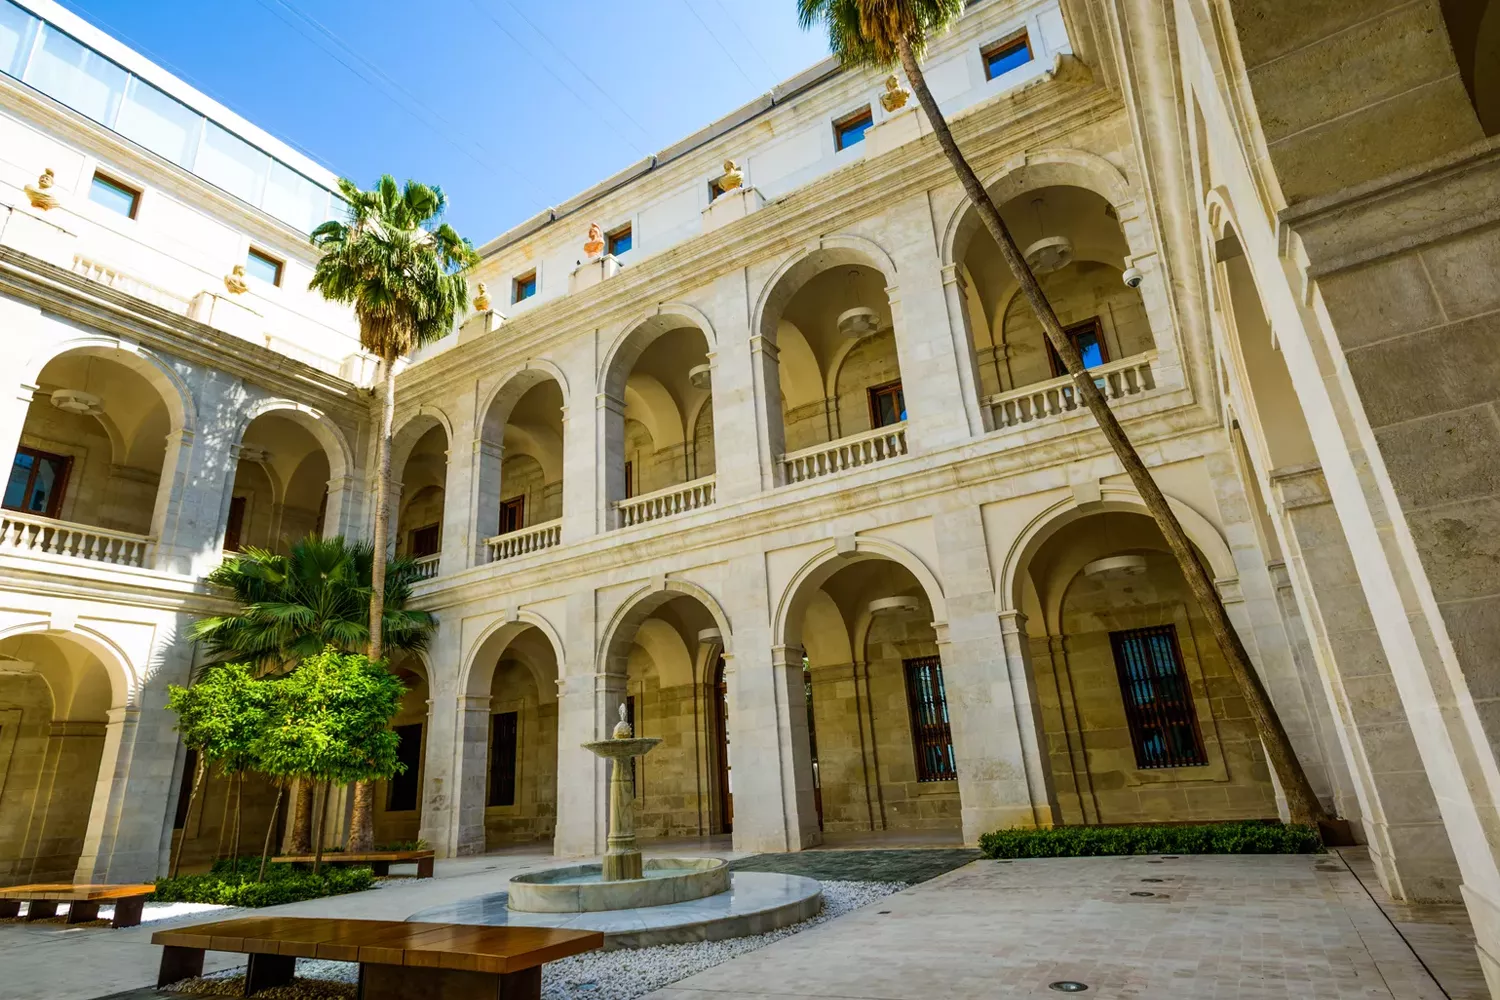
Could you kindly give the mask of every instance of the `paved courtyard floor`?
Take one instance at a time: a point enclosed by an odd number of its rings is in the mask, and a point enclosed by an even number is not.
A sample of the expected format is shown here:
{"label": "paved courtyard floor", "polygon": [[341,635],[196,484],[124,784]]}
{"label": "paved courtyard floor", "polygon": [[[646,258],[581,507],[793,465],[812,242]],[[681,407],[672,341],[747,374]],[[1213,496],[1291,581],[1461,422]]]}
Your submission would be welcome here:
{"label": "paved courtyard floor", "polygon": [[[736,856],[718,844],[677,844],[670,853],[735,857],[742,870],[786,870],[828,879],[893,878],[921,884],[659,990],[649,1000],[791,1000],[795,998],[914,1000],[1058,997],[1047,984],[1068,979],[1089,985],[1086,997],[1215,1000],[1294,997],[1321,1000],[1483,1000],[1486,996],[1465,914],[1458,906],[1402,906],[1385,899],[1358,850],[1344,856],[1125,858],[976,861],[963,851],[820,851],[794,855]],[[119,994],[148,998],[160,953],[148,940],[159,924],[121,931],[40,923],[0,925],[0,1000],[83,1000]],[[402,919],[425,908],[502,890],[510,875],[557,863],[539,850],[519,851],[439,862],[435,880],[392,881],[370,892],[273,908],[260,913]],[[232,956],[210,957],[208,971],[238,964]],[[212,914],[215,920],[245,912],[226,910]]]}

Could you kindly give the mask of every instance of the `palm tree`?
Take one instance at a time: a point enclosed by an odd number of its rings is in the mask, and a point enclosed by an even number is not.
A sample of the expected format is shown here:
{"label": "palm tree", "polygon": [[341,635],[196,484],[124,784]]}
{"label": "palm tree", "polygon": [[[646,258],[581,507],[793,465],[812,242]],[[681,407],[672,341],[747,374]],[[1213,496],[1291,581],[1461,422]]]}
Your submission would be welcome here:
{"label": "palm tree", "polygon": [[[286,556],[251,547],[225,561],[208,575],[207,582],[228,592],[238,608],[235,612],[201,619],[191,628],[191,637],[205,644],[212,663],[245,662],[269,672],[287,672],[304,658],[319,654],[329,645],[346,654],[367,649],[371,643],[369,611],[376,551],[372,544],[311,535],[293,545]],[[383,586],[381,647],[411,652],[424,650],[437,623],[430,613],[405,608],[419,572],[414,560],[403,557],[389,561]],[[294,854],[311,851],[312,783],[303,781],[298,787],[293,845]]]}
{"label": "palm tree", "polygon": [[828,31],[831,49],[847,67],[865,65],[888,69],[899,62],[941,146],[974,208],[999,249],[1074,384],[1075,391],[1093,415],[1171,549],[1246,700],[1287,802],[1292,821],[1313,824],[1328,818],[1309,783],[1287,735],[1210,578],[1178,520],[1087,370],[983,184],[960,150],[919,66],[928,37],[946,31],[964,10],[966,0],[797,0],[799,19],[804,30],[822,24]]}
{"label": "palm tree", "polygon": [[[466,306],[468,290],[466,274],[479,260],[471,245],[441,219],[447,204],[442,191],[410,180],[401,188],[390,175],[384,175],[374,189],[366,192],[347,179],[339,180],[340,192],[350,208],[346,219],[326,221],[311,234],[312,243],[322,252],[309,286],[331,301],[354,306],[362,347],[380,358],[384,397],[377,445],[376,494],[373,539],[374,554],[369,621],[382,621],[388,544],[390,454],[395,401],[395,362],[416,348],[447,335]],[[362,781],[356,785],[349,849],[366,851],[373,844],[373,785]],[[382,633],[377,629],[369,635],[367,655],[372,662],[382,659]]]}

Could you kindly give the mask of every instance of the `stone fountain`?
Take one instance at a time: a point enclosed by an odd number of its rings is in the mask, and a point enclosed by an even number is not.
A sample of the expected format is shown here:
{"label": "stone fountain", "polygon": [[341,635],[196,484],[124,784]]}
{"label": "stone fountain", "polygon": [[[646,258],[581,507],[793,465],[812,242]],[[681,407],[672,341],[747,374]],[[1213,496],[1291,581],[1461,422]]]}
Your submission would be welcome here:
{"label": "stone fountain", "polygon": [[822,907],[821,888],[815,880],[792,875],[752,872],[731,875],[725,860],[713,858],[656,858],[644,861],[635,837],[633,761],[648,755],[662,740],[634,736],[623,705],[611,739],[584,743],[581,747],[611,762],[607,848],[600,864],[572,865],[516,875],[508,881],[509,891],[419,912],[408,919],[522,926],[560,927],[604,931],[607,949],[718,939],[768,931],[814,917]]}

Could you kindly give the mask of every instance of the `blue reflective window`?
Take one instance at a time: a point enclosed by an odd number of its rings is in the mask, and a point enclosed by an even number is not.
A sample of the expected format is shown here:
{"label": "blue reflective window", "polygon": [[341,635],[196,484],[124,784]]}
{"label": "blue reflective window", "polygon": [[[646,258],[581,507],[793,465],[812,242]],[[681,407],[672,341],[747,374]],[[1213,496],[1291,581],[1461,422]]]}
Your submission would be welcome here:
{"label": "blue reflective window", "polygon": [[278,259],[252,248],[247,254],[246,265],[246,274],[273,285],[280,285],[282,276],[283,262]]}
{"label": "blue reflective window", "polygon": [[1024,33],[1018,37],[1005,40],[983,50],[982,55],[985,65],[987,79],[992,80],[1011,70],[1026,64],[1033,58],[1027,35]]}
{"label": "blue reflective window", "polygon": [[127,218],[134,219],[139,206],[140,192],[100,174],[95,174],[92,180],[89,195],[90,200]]}
{"label": "blue reflective window", "polygon": [[620,256],[629,251],[633,245],[633,231],[631,226],[627,225],[607,235],[608,253],[615,256]]}
{"label": "blue reflective window", "polygon": [[837,150],[844,150],[863,141],[866,133],[873,123],[872,113],[869,106],[834,123]]}
{"label": "blue reflective window", "polygon": [[532,271],[515,279],[513,285],[513,302],[518,303],[534,296],[537,290],[537,279],[536,272]]}
{"label": "blue reflective window", "polygon": [[19,76],[39,22],[24,11],[7,0],[0,0],[0,71],[12,76]]}

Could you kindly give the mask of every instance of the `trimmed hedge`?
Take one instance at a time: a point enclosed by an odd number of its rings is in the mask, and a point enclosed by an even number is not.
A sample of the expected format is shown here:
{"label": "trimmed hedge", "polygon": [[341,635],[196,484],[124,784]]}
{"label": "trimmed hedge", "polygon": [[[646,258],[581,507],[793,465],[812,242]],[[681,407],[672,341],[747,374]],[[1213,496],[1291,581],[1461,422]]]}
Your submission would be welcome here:
{"label": "trimmed hedge", "polygon": [[232,862],[225,860],[216,862],[209,874],[181,875],[174,879],[159,879],[150,901],[205,903],[244,907],[263,907],[366,890],[374,884],[373,871],[367,867],[347,867],[327,868],[317,874],[288,865],[269,865],[264,882],[255,881],[260,864],[258,858],[241,859],[239,875],[230,873]]}
{"label": "trimmed hedge", "polygon": [[981,835],[980,848],[985,858],[1077,857],[1156,854],[1291,854],[1320,853],[1325,849],[1315,827],[1262,822],[1235,822],[1199,825],[1079,826],[1045,829],[1005,829]]}

